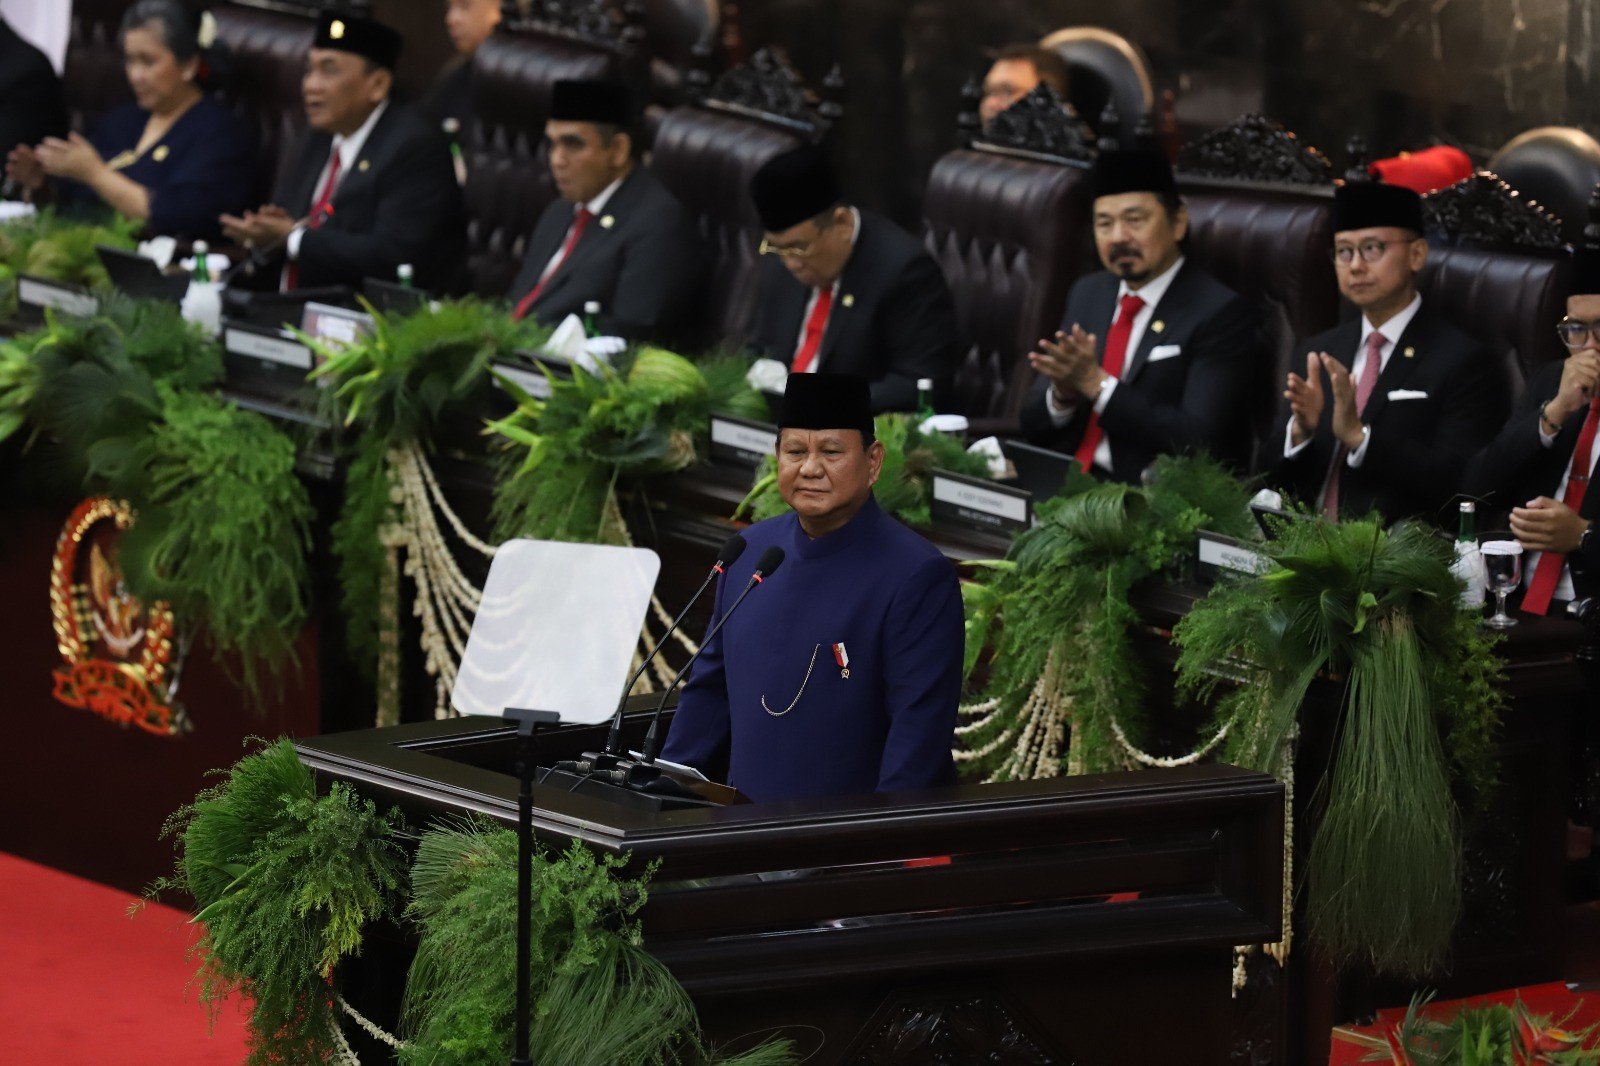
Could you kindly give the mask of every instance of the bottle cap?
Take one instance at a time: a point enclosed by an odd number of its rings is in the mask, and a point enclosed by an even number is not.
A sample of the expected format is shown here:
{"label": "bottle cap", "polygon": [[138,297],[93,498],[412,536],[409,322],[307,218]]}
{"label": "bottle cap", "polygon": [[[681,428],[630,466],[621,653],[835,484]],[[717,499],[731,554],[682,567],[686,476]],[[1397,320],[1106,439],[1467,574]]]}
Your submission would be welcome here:
{"label": "bottle cap", "polygon": [[403,278],[408,278],[413,276],[414,270],[412,264],[406,263],[398,264],[397,271],[397,276]]}
{"label": "bottle cap", "polygon": [[584,303],[583,310],[585,315],[596,315],[600,313],[601,307],[600,302],[591,300]]}
{"label": "bottle cap", "polygon": [[1470,513],[1475,512],[1476,506],[1475,501],[1465,500],[1459,504],[1459,511],[1462,513]]}
{"label": "bottle cap", "polygon": [[919,391],[930,391],[934,388],[934,383],[933,379],[927,378],[920,378],[917,382],[917,387]]}
{"label": "bottle cap", "polygon": [[198,240],[193,242],[191,247],[193,255],[200,256],[207,254],[209,250],[208,242],[202,240]]}

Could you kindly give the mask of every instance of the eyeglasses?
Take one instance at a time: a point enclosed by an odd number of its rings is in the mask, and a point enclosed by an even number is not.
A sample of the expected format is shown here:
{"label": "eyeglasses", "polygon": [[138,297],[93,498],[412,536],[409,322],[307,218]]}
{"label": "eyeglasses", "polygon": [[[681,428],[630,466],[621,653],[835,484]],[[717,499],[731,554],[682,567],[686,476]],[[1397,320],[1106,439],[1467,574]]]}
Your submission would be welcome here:
{"label": "eyeglasses", "polygon": [[1600,322],[1588,322],[1566,318],[1557,325],[1556,330],[1564,346],[1573,351],[1583,348],[1590,337],[1600,344]]}
{"label": "eyeglasses", "polygon": [[836,219],[830,218],[818,224],[818,233],[809,240],[791,245],[776,245],[764,238],[759,243],[758,254],[762,256],[774,255],[789,259],[806,259],[818,253],[817,244],[830,227],[835,223]]}
{"label": "eyeglasses", "polygon": [[1345,265],[1351,264],[1358,252],[1364,262],[1370,264],[1379,260],[1390,246],[1411,243],[1406,240],[1396,240],[1386,241],[1375,239],[1363,240],[1357,245],[1345,245],[1335,247],[1332,256],[1336,262]]}

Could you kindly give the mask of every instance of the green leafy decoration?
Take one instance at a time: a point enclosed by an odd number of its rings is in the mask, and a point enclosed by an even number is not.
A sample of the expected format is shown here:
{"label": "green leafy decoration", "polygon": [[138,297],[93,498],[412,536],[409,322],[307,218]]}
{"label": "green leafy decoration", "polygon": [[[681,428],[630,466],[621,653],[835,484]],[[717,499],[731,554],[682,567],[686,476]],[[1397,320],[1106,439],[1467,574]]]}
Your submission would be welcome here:
{"label": "green leafy decoration", "polygon": [[[921,433],[917,417],[904,414],[883,414],[876,417],[873,431],[884,447],[884,461],[873,492],[880,507],[912,526],[925,527],[931,524],[932,473],[936,468],[971,477],[988,477],[987,459],[968,453],[958,438],[938,432]],[[746,516],[752,521],[759,521],[785,513],[790,509],[777,489],[776,458],[769,455],[758,469],[752,489],[736,510],[734,517]]]}
{"label": "green leafy decoration", "polygon": [[497,481],[493,511],[496,538],[525,537],[620,544],[625,537],[616,500],[618,483],[685,469],[703,455],[712,411],[751,414],[761,398],[745,383],[740,363],[728,357],[715,357],[700,366],[676,353],[646,346],[627,355],[616,370],[601,365],[593,372],[575,368],[570,377],[549,374],[550,396],[539,400],[505,379],[501,382],[517,403],[515,412],[487,427],[508,450]]}
{"label": "green leafy decoration", "polygon": [[200,908],[196,920],[205,927],[197,948],[201,959],[200,996],[212,1008],[237,991],[251,998],[250,1064],[332,1062],[335,1016],[328,979],[338,961],[359,951],[366,926],[399,911],[406,874],[404,855],[397,843],[398,813],[383,814],[339,783],[319,798],[310,771],[300,763],[289,740],[283,740],[236,763],[224,781],[169,819],[168,832],[179,834],[182,845],[176,876],[152,889],[187,888]]}
{"label": "green leafy decoration", "polygon": [[1283,773],[1288,741],[1313,682],[1320,673],[1343,681],[1341,726],[1305,873],[1312,936],[1337,962],[1364,961],[1382,971],[1421,974],[1442,960],[1460,908],[1461,818],[1450,786],[1453,775],[1478,807],[1486,803],[1494,787],[1493,739],[1500,709],[1493,641],[1459,610],[1451,544],[1419,524],[1404,524],[1386,532],[1375,518],[1332,525],[1315,520],[1283,522],[1276,539],[1262,547],[1273,568],[1256,577],[1222,582],[1177,625],[1179,690],[1214,703],[1217,726],[1228,725],[1224,761],[1275,773]]}
{"label": "green leafy decoration", "polygon": [[1426,1009],[1433,998],[1431,992],[1414,996],[1402,1021],[1385,1034],[1377,1037],[1340,1031],[1340,1035],[1373,1050],[1360,1061],[1390,1063],[1402,1061],[1419,1066],[1508,1066],[1537,1063],[1549,1066],[1592,1066],[1600,1062],[1600,1048],[1596,1048],[1596,1025],[1577,1030],[1563,1029],[1576,1009],[1560,1020],[1531,1014],[1519,998],[1513,1004],[1495,1003],[1462,1007],[1448,1015]]}
{"label": "green leafy decoration", "polygon": [[163,400],[161,417],[133,447],[106,488],[113,494],[137,502],[138,520],[121,541],[123,575],[131,591],[143,601],[166,600],[180,618],[197,622],[218,653],[242,666],[242,689],[253,698],[262,692],[260,665],[276,669],[293,657],[293,642],[307,621],[309,526],[313,513],[304,485],[296,475],[294,444],[264,418],[205,393],[177,392],[160,385]]}
{"label": "green leafy decoration", "polygon": [[109,279],[96,251],[99,244],[130,251],[136,244],[135,236],[142,227],[142,222],[119,216],[102,225],[92,225],[59,217],[47,207],[34,216],[0,225],[0,317],[13,317],[17,310],[17,277],[23,274],[93,290],[103,290],[109,288]]}
{"label": "green leafy decoration", "polygon": [[[531,1058],[573,1066],[620,1066],[717,1061],[753,1066],[793,1061],[785,1044],[770,1044],[737,1059],[719,1060],[703,1046],[691,1000],[668,971],[643,950],[634,917],[647,898],[645,881],[619,877],[624,858],[598,857],[575,842],[564,853],[539,852],[533,856],[530,967],[533,1013],[530,1023]],[[409,1041],[400,1062],[444,1066],[503,1061],[511,1056],[515,1016],[517,841],[512,832],[476,822],[430,829],[421,839],[412,873],[413,898],[408,914],[422,930],[418,951],[408,979],[404,1019]]]}
{"label": "green leafy decoration", "polygon": [[[1112,727],[1115,722],[1132,744],[1142,744],[1144,679],[1135,663],[1128,634],[1138,617],[1127,600],[1132,587],[1155,573],[1172,570],[1190,556],[1197,529],[1206,528],[1242,536],[1251,528],[1247,490],[1223,468],[1206,458],[1168,457],[1158,460],[1148,488],[1098,482],[1075,470],[1058,496],[1037,507],[1037,526],[1015,539],[1005,568],[991,568],[977,578],[990,591],[967,594],[969,684],[977,701],[998,701],[997,713],[961,740],[964,748],[981,755],[963,764],[970,775],[1003,779],[1015,773],[1015,751],[1025,727],[1021,716],[1051,660],[1066,666],[1055,673],[1059,703],[1069,711],[1073,750],[1081,758],[1083,772],[1101,772],[1129,766]],[[975,649],[991,647],[980,684]]]}

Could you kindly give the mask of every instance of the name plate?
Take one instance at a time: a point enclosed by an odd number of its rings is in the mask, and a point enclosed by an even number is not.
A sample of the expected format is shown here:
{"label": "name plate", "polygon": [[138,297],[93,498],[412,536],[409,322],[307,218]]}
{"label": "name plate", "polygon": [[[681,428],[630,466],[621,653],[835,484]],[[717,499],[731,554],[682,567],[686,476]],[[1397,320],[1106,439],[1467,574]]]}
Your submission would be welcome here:
{"label": "name plate", "polygon": [[1202,571],[1212,576],[1223,570],[1244,574],[1261,574],[1270,568],[1270,561],[1258,551],[1235,538],[1201,529],[1198,533],[1198,557]]}
{"label": "name plate", "polygon": [[987,532],[1011,532],[1025,530],[1032,525],[1032,494],[1024,490],[936,469],[933,473],[931,514],[934,518],[955,525]]}
{"label": "name plate", "polygon": [[311,350],[297,341],[281,335],[247,328],[235,325],[227,325],[224,330],[224,349],[227,353],[261,360],[309,372],[313,366],[313,356]]}
{"label": "name plate", "polygon": [[764,460],[774,455],[778,433],[777,427],[769,423],[762,423],[723,414],[712,414],[710,426],[711,458],[715,460],[752,468],[758,467]]}
{"label": "name plate", "polygon": [[21,275],[18,279],[17,295],[19,303],[39,308],[51,308],[74,316],[88,317],[99,312],[99,302],[97,298],[77,288],[57,282]]}

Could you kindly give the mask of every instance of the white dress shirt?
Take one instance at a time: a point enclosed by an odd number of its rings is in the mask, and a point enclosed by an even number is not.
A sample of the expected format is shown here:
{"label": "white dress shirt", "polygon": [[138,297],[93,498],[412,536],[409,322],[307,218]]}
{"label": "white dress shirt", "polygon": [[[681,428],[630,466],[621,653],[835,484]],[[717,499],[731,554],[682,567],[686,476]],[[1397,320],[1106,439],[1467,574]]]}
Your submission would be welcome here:
{"label": "white dress shirt", "polygon": [[[1379,374],[1380,378],[1399,340],[1421,307],[1421,298],[1419,293],[1400,311],[1379,327],[1374,327],[1366,317],[1362,317],[1362,328],[1350,374],[1353,384],[1359,382],[1366,365],[1368,339],[1375,331],[1385,337],[1380,352]],[[1363,443],[1347,455],[1346,462],[1349,468],[1356,469],[1362,465],[1370,442],[1370,427],[1363,424]],[[1294,419],[1291,415],[1286,427],[1284,442],[1284,458],[1292,458],[1306,448],[1313,438],[1309,437],[1298,445],[1292,443]],[[1330,391],[1325,397],[1325,403],[1333,403]]]}
{"label": "white dress shirt", "polygon": [[[1181,255],[1168,269],[1135,289],[1124,279],[1119,285],[1114,307],[1119,307],[1123,296],[1138,295],[1145,304],[1134,317],[1125,349],[1124,369],[1125,371],[1154,315],[1156,309],[1186,260]],[[1076,410],[1076,404],[1057,405],[1053,387],[1046,389],[1046,408],[1053,422],[1059,428],[1069,422]],[[1117,377],[1107,376],[1092,404],[1096,415],[1103,413],[1119,383]],[[1110,438],[1103,432],[1094,456],[1094,465],[1108,471],[1112,469]]]}
{"label": "white dress shirt", "polygon": [[[1576,595],[1569,565],[1564,564],[1552,600],[1558,601],[1574,599]],[[1524,561],[1522,580],[1523,588],[1527,587],[1543,553],[1534,552],[1528,555]],[[1563,470],[1561,478],[1551,498],[1562,502],[1566,493],[1573,464],[1570,458]],[[1600,433],[1591,444],[1590,453],[1580,465],[1580,469],[1587,469],[1592,473],[1600,453]],[[1542,418],[1537,425],[1541,444],[1547,449],[1554,446],[1557,434],[1546,434]],[[1596,491],[1592,482],[1588,491]],[[1587,407],[1583,415],[1587,418]]]}
{"label": "white dress shirt", "polygon": [[[374,127],[389,105],[385,99],[356,131],[347,137],[336,135],[333,139],[329,160],[319,172],[316,180],[313,184],[311,207],[316,205],[318,196],[327,180],[334,152],[338,154],[340,166],[339,176],[334,188],[334,193],[342,185],[358,162],[362,150]],[[294,228],[287,239],[286,253],[289,261],[297,261],[304,234],[309,227],[303,222]]]}
{"label": "white dress shirt", "polygon": [[[787,362],[791,367],[804,341],[806,327],[819,295],[820,289],[813,289],[807,301],[801,317],[799,331]],[[861,223],[860,212],[852,206],[851,211],[853,222],[851,241],[852,253],[855,244],[859,238]],[[822,355],[820,342],[818,352],[804,372],[813,373],[819,371]],[[842,276],[842,270],[840,278],[836,278],[830,290],[830,298],[837,302]],[[830,305],[828,322],[831,324],[834,307]]]}
{"label": "white dress shirt", "polygon": [[[585,208],[598,220],[605,206],[631,173],[631,168],[629,172],[616,179],[592,199],[586,203],[573,205],[574,222],[580,207]],[[566,243],[565,235],[541,272],[538,284],[548,279],[562,261]]]}

